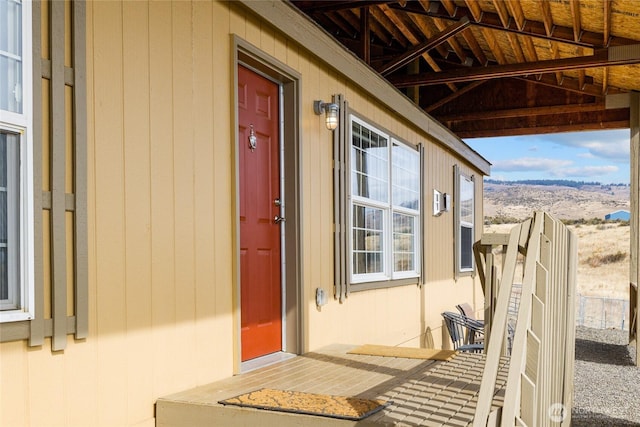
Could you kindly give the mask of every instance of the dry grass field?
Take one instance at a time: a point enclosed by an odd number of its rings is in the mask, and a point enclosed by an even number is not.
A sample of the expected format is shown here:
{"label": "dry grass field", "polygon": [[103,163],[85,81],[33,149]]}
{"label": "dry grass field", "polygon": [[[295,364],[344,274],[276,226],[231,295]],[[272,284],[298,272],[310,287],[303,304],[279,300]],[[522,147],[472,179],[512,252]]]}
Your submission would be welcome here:
{"label": "dry grass field", "polygon": [[[578,236],[578,275],[577,292],[581,295],[624,299],[628,299],[629,279],[629,237],[630,227],[613,223],[611,224],[589,225],[572,225],[568,227]],[[485,232],[508,233],[515,224],[486,225]]]}
{"label": "dry grass field", "polygon": [[[521,221],[531,216],[534,210],[543,210],[562,220],[588,220],[594,218],[603,219],[605,214],[620,209],[629,209],[629,187],[606,187],[592,186],[580,189],[564,187],[486,184],[484,197],[485,203],[485,218],[506,217]],[[629,244],[630,228],[627,224],[605,223],[586,225],[586,224],[568,226],[578,237],[579,252],[577,294],[587,296],[628,299],[629,275]],[[507,232],[514,226],[509,224],[485,225],[485,232]]]}

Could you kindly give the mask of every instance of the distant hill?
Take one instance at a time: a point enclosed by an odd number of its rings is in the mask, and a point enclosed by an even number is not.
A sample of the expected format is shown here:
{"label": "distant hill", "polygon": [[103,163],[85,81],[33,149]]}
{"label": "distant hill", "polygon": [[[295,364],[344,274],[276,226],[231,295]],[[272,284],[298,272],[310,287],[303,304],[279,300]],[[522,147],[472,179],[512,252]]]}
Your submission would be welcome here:
{"label": "distant hill", "polygon": [[508,182],[492,180],[484,180],[484,218],[495,217],[503,217],[515,219],[519,221],[530,217],[535,210],[545,210],[560,219],[574,220],[598,218],[603,219],[606,214],[619,209],[629,209],[630,203],[630,187],[625,184],[604,185],[596,182],[583,182],[563,180],[537,180]]}

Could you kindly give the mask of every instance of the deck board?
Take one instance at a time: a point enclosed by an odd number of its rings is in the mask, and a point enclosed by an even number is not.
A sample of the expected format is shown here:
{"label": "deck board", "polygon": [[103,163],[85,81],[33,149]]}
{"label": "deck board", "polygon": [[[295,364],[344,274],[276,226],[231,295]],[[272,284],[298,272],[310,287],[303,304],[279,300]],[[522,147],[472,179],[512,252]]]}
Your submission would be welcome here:
{"label": "deck board", "polygon": [[[347,354],[355,346],[333,345],[320,350],[279,362],[270,366],[159,399],[157,403],[157,426],[214,425],[238,426],[251,425],[259,420],[259,424],[285,426],[291,425],[356,426],[429,426],[467,426],[472,422],[485,360],[484,355],[460,353],[450,361],[440,361]],[[258,389],[262,387],[392,401],[387,408],[358,422],[312,416],[219,405],[218,401]],[[492,409],[501,408],[508,361],[506,357],[501,363]]]}

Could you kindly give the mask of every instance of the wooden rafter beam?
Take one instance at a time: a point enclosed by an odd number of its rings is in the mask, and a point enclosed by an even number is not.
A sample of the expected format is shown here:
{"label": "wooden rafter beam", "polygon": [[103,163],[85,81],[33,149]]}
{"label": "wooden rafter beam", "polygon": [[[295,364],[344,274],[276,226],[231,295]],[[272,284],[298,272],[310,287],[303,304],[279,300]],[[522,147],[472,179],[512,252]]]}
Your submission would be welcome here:
{"label": "wooden rafter beam", "polygon": [[405,76],[390,78],[391,82],[398,87],[417,86],[443,84],[500,78],[525,76],[531,74],[536,74],[574,70],[608,66],[631,65],[640,64],[640,43],[632,46],[613,47],[595,51],[593,55],[540,61],[533,63],[517,63],[485,67],[458,69],[437,73],[425,73],[414,76]]}
{"label": "wooden rafter beam", "polygon": [[[472,58],[469,58],[462,45],[458,41],[455,37],[451,37],[447,39],[447,43],[455,53],[463,64],[468,65],[472,65]],[[448,27],[447,22],[443,20],[438,18],[434,18],[433,21],[434,25],[438,28],[439,31],[445,31]]]}
{"label": "wooden rafter beam", "polygon": [[519,0],[508,0],[507,3],[514,19],[517,27],[521,31],[524,29],[526,21],[521,5]]}
{"label": "wooden rafter beam", "polygon": [[368,7],[364,7],[360,9],[360,32],[361,50],[362,54],[361,57],[365,63],[370,64],[371,62],[371,53],[370,32],[371,28],[369,19],[370,15]]}
{"label": "wooden rafter beam", "polygon": [[[473,33],[469,31],[464,31],[461,35],[465,40],[479,64],[483,66],[487,65],[488,60]],[[440,0],[443,6],[450,16],[455,16],[457,7],[453,0]],[[419,0],[420,3],[425,11],[429,10],[430,6],[430,0]],[[439,18],[434,18],[434,23],[437,25],[444,25],[444,20]],[[464,59],[459,55],[462,62],[466,62],[469,58]],[[456,46],[452,46],[453,49],[456,50]],[[459,47],[461,45],[456,42]]]}
{"label": "wooden rafter beam", "polygon": [[578,42],[581,37],[581,21],[580,4],[579,0],[570,0],[570,5],[572,17],[573,31],[574,37],[574,41]]}
{"label": "wooden rafter beam", "polygon": [[[450,16],[454,16],[456,8],[456,6],[453,0],[441,0],[442,6],[446,9]],[[428,9],[429,7],[428,5],[429,1],[427,0],[420,0],[420,2],[423,6],[423,8]],[[427,3],[427,5],[424,4]]]}
{"label": "wooden rafter beam", "polygon": [[604,0],[604,15],[603,44],[605,46],[609,46],[611,26],[611,0]]}
{"label": "wooden rafter beam", "polygon": [[453,130],[461,139],[470,138],[510,136],[571,132],[576,132],[596,130],[617,129],[629,128],[629,119],[621,120],[598,122],[591,122],[575,124],[540,126],[494,129],[472,130]]}
{"label": "wooden rafter beam", "polygon": [[492,30],[488,28],[481,28],[481,32],[490,50],[493,54],[496,60],[500,64],[506,64],[507,62],[506,58],[499,43]]}
{"label": "wooden rafter beam", "polygon": [[550,37],[554,30],[553,20],[552,18],[550,6],[547,0],[543,0],[539,2],[543,19],[543,23],[546,35]]}
{"label": "wooden rafter beam", "polygon": [[459,89],[455,92],[424,108],[425,113],[431,113],[431,112],[452,101],[464,94],[468,92],[485,83],[485,81],[475,81]]}
{"label": "wooden rafter beam", "polygon": [[[472,24],[496,30],[515,32],[523,35],[562,42],[585,47],[598,48],[603,46],[603,34],[590,31],[581,31],[579,40],[575,42],[573,28],[553,24],[547,19],[551,16],[549,10],[547,15],[543,14],[544,22],[527,20],[523,28],[519,29],[515,20],[510,20],[509,25],[505,28],[498,14],[482,10],[476,1],[466,1],[467,7],[458,6],[452,17],[440,2],[432,2],[430,7],[427,11],[418,4],[411,2],[407,3],[406,7],[402,8],[398,4],[391,3],[386,6],[390,8],[398,9],[408,13],[417,13],[449,20],[458,20],[465,16],[472,18]],[[609,45],[625,45],[637,43],[638,41],[622,37],[612,37]],[[545,0],[540,2],[543,11],[550,7]]]}
{"label": "wooden rafter beam", "polygon": [[[430,26],[432,19],[421,15],[413,14],[406,15],[412,23],[420,30],[427,39],[433,38],[436,33],[441,30],[440,28],[436,31],[432,30],[432,26]],[[440,44],[435,48],[442,58],[447,58],[449,54],[449,50],[447,48],[444,44]]]}
{"label": "wooden rafter beam", "polygon": [[353,0],[349,1],[333,0],[323,0],[313,1],[306,0],[308,1],[291,1],[295,6],[307,13],[321,13],[332,11],[359,8],[375,5],[393,2],[398,0]]}
{"label": "wooden rafter beam", "polygon": [[451,122],[500,119],[507,118],[565,114],[598,111],[605,110],[605,102],[599,102],[597,103],[562,105],[535,107],[506,109],[500,110],[481,111],[453,114],[441,116],[434,115],[440,122]]}
{"label": "wooden rafter beam", "polygon": [[420,56],[424,53],[447,41],[450,38],[467,28],[470,24],[469,18],[464,18],[457,23],[452,25],[441,31],[429,40],[414,47],[390,62],[381,67],[379,71],[381,75],[386,75],[396,70],[412,61]]}
{"label": "wooden rafter beam", "polygon": [[380,8],[376,7],[370,8],[370,12],[374,17],[387,32],[400,44],[405,47],[410,43],[407,39],[402,33],[399,29],[385,14]]}
{"label": "wooden rafter beam", "polygon": [[[466,12],[471,14],[475,22],[481,22],[482,17],[483,13],[481,7],[477,1],[469,0],[465,0],[465,5],[466,3],[468,10]],[[434,11],[433,7],[429,9],[429,13],[430,12]],[[435,12],[441,12],[437,9],[435,9]],[[455,16],[455,13],[450,16],[453,17]],[[457,12],[457,8],[456,10],[455,12]]]}
{"label": "wooden rafter beam", "polygon": [[[561,59],[559,48],[558,44],[553,41],[549,41],[552,58],[555,60],[557,60]],[[562,85],[563,75],[561,71],[556,71],[555,76],[556,74],[556,78],[558,85]]]}
{"label": "wooden rafter beam", "polygon": [[[562,90],[573,93],[590,96],[598,98],[603,97],[600,85],[593,84],[593,79],[588,77],[585,78],[585,82],[581,84],[579,79],[572,78],[564,75],[561,85],[557,83],[555,76],[549,75],[537,76],[533,76],[521,77],[516,77],[516,79],[523,80],[536,84]],[[615,93],[621,93],[618,89]]]}
{"label": "wooden rafter beam", "polygon": [[[395,12],[394,10],[388,8],[388,6],[383,4],[376,7],[373,9],[379,9],[395,26],[400,32],[411,44],[415,45],[419,44],[419,41],[413,32]],[[441,69],[434,59],[430,56],[428,52],[423,52],[421,56],[435,72],[440,72]],[[456,85],[452,83],[446,83],[453,93],[457,91]]]}
{"label": "wooden rafter beam", "polygon": [[326,15],[320,15],[318,21],[320,23],[324,25],[328,22],[338,27],[339,31],[343,32],[345,36],[356,39],[357,35],[357,26],[353,26],[349,19],[350,15],[346,14],[343,16],[339,14],[335,14],[331,13]]}
{"label": "wooden rafter beam", "polygon": [[508,12],[506,3],[502,0],[493,0],[493,4],[497,11],[501,23],[504,28],[508,28],[510,25],[510,16]]}

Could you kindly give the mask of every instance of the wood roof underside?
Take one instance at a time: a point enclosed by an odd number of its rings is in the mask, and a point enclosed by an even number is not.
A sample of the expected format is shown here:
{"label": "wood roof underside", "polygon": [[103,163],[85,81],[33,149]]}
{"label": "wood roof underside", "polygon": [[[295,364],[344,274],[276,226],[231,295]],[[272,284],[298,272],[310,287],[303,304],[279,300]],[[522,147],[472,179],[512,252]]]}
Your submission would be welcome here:
{"label": "wood roof underside", "polygon": [[293,4],[431,115],[462,138],[532,134],[629,127],[629,111],[626,93],[640,90],[640,0],[503,0],[325,1],[291,0]]}

